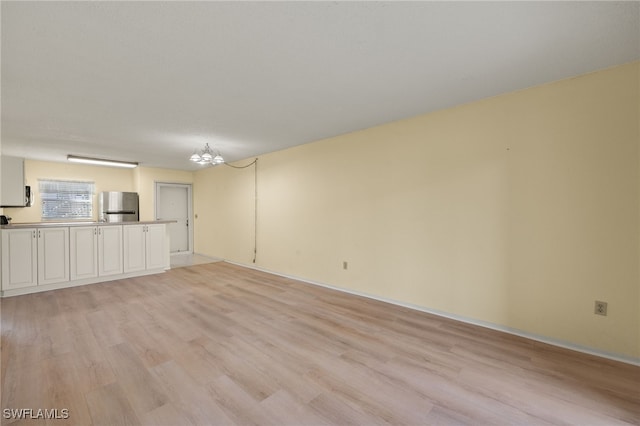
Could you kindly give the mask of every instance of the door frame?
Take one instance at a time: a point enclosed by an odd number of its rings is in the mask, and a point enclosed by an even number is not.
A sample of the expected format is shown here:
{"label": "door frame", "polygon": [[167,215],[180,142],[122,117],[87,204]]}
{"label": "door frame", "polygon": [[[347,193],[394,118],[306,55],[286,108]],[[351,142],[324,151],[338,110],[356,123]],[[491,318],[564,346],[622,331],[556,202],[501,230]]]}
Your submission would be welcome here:
{"label": "door frame", "polygon": [[189,223],[188,230],[188,250],[184,252],[179,252],[179,254],[193,254],[194,246],[194,229],[193,209],[192,188],[192,184],[187,183],[183,183],[160,181],[154,181],[154,216],[156,220],[159,220],[159,194],[161,187],[178,187],[187,189],[187,214]]}

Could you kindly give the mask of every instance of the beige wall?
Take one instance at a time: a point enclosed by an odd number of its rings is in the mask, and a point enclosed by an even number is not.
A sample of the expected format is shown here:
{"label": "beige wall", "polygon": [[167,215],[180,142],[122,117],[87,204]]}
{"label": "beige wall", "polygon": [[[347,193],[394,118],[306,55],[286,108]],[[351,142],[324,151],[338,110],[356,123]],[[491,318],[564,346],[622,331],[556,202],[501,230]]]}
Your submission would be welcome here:
{"label": "beige wall", "polygon": [[[253,259],[254,241],[254,172],[253,167],[242,169],[234,169],[222,166],[208,168],[194,173],[194,209],[195,223],[194,252],[212,254],[245,263],[251,263]],[[237,163],[243,165],[251,161]]]}
{"label": "beige wall", "polygon": [[34,194],[34,202],[32,207],[24,208],[5,208],[5,214],[13,218],[12,223],[31,222],[41,222],[41,207],[38,186],[38,179],[52,179],[86,181],[95,181],[94,214],[94,220],[97,220],[98,214],[97,194],[103,191],[129,191],[138,192],[140,199],[140,220],[154,220],[155,182],[192,183],[193,179],[193,173],[185,171],[143,167],[139,167],[135,169],[124,169],[109,167],[29,160],[25,160],[25,175],[26,185],[30,185]]}
{"label": "beige wall", "polygon": [[38,179],[51,179],[85,181],[95,181],[94,212],[94,221],[98,218],[97,199],[97,193],[104,191],[133,191],[133,172],[129,169],[120,169],[116,168],[43,161],[25,160],[25,184],[32,187],[34,202],[32,207],[18,208],[5,208],[5,214],[13,218],[12,223],[31,222],[40,222],[42,213],[38,183]]}
{"label": "beige wall", "polygon": [[[639,137],[639,63],[634,63],[293,148],[260,157],[258,168],[258,267],[520,330],[625,356],[640,357],[639,225],[640,217]],[[253,257],[253,169],[238,170],[221,167],[195,172],[196,251],[250,265]],[[608,317],[593,315],[595,299],[609,302]],[[348,270],[342,270],[342,261],[348,261]]]}
{"label": "beige wall", "polygon": [[133,170],[135,191],[139,193],[140,211],[140,220],[155,220],[155,182],[181,183],[190,184],[193,182],[193,173],[185,171],[166,169],[143,167],[139,167]]}

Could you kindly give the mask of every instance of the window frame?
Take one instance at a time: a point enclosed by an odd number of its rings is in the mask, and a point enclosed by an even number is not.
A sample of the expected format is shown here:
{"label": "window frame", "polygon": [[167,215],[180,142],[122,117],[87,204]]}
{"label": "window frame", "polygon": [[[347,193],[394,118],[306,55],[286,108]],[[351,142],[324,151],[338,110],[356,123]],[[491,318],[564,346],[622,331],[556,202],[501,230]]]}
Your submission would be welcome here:
{"label": "window frame", "polygon": [[[81,181],[47,178],[45,179],[38,179],[38,186],[41,210],[40,214],[42,222],[47,222],[64,221],[68,222],[93,220],[94,216],[95,181]],[[57,184],[58,190],[53,189]],[[57,210],[59,214],[52,214]],[[49,206],[49,204],[58,206]]]}

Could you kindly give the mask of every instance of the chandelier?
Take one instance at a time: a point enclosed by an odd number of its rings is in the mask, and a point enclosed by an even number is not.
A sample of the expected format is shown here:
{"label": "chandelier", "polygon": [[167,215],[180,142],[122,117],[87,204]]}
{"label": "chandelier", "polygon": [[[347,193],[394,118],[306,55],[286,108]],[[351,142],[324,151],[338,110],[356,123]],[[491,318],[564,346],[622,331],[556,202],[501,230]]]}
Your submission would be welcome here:
{"label": "chandelier", "polygon": [[194,151],[190,158],[190,160],[196,163],[203,165],[207,164],[216,165],[225,163],[224,158],[220,155],[219,151],[212,151],[207,142],[204,148],[200,152]]}

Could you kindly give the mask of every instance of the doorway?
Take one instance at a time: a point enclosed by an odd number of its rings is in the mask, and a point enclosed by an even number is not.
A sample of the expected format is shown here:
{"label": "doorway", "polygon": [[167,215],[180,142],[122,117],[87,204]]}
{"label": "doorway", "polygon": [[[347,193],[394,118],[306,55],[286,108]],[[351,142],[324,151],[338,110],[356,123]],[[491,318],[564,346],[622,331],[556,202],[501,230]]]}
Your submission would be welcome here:
{"label": "doorway", "polygon": [[170,251],[172,254],[177,253],[193,253],[193,235],[191,223],[192,223],[192,186],[188,184],[156,182],[155,213],[156,220],[172,220],[177,222],[167,224],[170,237]]}

